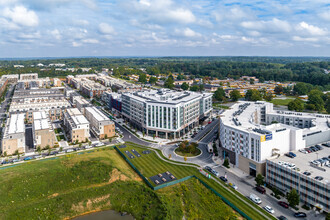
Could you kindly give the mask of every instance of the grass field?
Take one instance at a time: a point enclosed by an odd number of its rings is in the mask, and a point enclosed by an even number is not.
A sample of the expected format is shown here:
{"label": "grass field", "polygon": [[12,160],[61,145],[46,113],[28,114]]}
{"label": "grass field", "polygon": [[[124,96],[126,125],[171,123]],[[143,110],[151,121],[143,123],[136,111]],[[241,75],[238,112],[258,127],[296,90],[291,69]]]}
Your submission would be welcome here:
{"label": "grass field", "polygon": [[223,105],[219,103],[213,103],[213,107],[216,108],[228,109],[231,107],[224,105]]}
{"label": "grass field", "polygon": [[293,99],[294,101],[295,97],[288,97],[284,99],[274,99],[270,102],[273,103],[274,105],[278,105],[287,106]]}
{"label": "grass field", "polygon": [[[184,177],[194,175],[204,181],[210,186],[223,196],[230,202],[253,219],[264,219],[264,217],[250,208],[240,200],[244,200],[250,204],[255,205],[254,203],[242,195],[237,193],[237,195],[240,197],[238,198],[232,195],[231,190],[233,190],[226,185],[221,185],[210,179],[208,179],[200,173],[198,169],[194,167],[180,166],[175,164],[171,164],[165,161],[159,159],[155,152],[151,151],[151,153],[147,155],[142,154],[142,151],[146,148],[141,148],[138,144],[128,143],[126,148],[120,149],[125,155],[124,151],[134,149],[139,152],[142,156],[139,158],[129,159],[133,165],[137,167],[144,176],[154,185],[156,185],[150,181],[149,177],[168,171],[172,173],[178,180]],[[259,210],[271,219],[275,219],[275,218],[262,209],[263,208],[258,207]],[[167,158],[163,158],[167,160]]]}
{"label": "grass field", "polygon": [[[251,201],[249,199],[233,190],[227,185],[221,185],[210,179],[208,179],[200,173],[196,167],[181,166],[169,163],[165,161],[159,159],[155,152],[151,151],[151,153],[147,155],[142,154],[142,151],[146,148],[141,148],[138,144],[128,143],[126,148],[120,149],[125,155],[124,150],[129,150],[134,149],[139,152],[142,156],[139,158],[130,159],[133,165],[137,167],[144,176],[154,185],[156,185],[150,181],[149,177],[168,171],[172,173],[178,180],[184,177],[194,175],[201,179],[223,196],[230,202],[253,219],[263,219],[265,218],[253,210],[248,206],[240,201],[243,200],[256,207],[263,213],[271,219],[275,219],[274,217],[258,206],[257,206]],[[231,192],[238,194],[239,198],[233,196]],[[168,159],[163,157],[164,159],[169,161]]]}
{"label": "grass field", "polygon": [[[0,219],[62,219],[69,218],[89,212],[110,209],[131,213],[137,219],[182,219],[184,214],[186,219],[238,219],[237,215],[214,194],[194,179],[156,191],[152,190],[143,183],[140,178],[113,148],[104,148],[82,153],[71,154],[50,160],[31,161],[14,167],[0,169]],[[170,169],[179,177],[190,173],[185,169],[180,170],[177,165],[169,166],[164,162],[165,169]],[[164,169],[158,165],[156,171],[144,170],[151,175]],[[151,157],[160,162],[151,153]]]}

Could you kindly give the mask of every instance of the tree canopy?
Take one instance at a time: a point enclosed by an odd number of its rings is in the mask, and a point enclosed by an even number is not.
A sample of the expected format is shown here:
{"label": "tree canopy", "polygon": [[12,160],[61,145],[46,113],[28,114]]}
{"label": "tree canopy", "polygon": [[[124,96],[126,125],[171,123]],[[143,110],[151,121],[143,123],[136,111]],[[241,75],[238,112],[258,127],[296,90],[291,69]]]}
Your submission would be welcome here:
{"label": "tree canopy", "polygon": [[259,91],[255,89],[251,89],[247,91],[245,95],[245,99],[249,101],[255,101],[262,100],[262,97]]}
{"label": "tree canopy", "polygon": [[241,98],[241,95],[239,91],[238,90],[234,90],[230,92],[230,99],[233,101],[238,101],[239,98]]}

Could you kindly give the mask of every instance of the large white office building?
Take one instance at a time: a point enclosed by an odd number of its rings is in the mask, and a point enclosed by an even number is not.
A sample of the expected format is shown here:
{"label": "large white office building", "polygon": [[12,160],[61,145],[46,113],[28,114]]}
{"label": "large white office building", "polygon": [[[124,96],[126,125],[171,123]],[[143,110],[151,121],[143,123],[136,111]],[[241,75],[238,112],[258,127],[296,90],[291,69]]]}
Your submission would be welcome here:
{"label": "large white office building", "polygon": [[122,114],[124,118],[131,122],[132,125],[138,129],[143,131],[146,135],[154,136],[162,138],[170,138],[179,137],[183,135],[198,124],[200,119],[209,115],[212,109],[212,93],[180,92],[167,89],[161,89],[159,90],[148,90],[131,93],[122,93]]}
{"label": "large white office building", "polygon": [[265,163],[267,159],[276,155],[282,155],[290,151],[296,151],[311,145],[328,141],[330,140],[329,115],[316,115],[292,112],[273,111],[273,104],[265,102],[239,102],[221,115],[220,130],[221,156],[229,158],[231,163],[238,167],[245,172],[254,176],[258,173],[265,174]]}

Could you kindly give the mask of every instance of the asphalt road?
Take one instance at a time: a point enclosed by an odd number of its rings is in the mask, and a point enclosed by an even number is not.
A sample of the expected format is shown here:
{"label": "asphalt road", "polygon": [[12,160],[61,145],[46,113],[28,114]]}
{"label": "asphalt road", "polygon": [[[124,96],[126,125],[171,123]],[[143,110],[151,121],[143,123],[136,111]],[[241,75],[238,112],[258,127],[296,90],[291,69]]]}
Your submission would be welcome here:
{"label": "asphalt road", "polygon": [[123,138],[122,138],[125,142],[128,141],[135,143],[140,145],[147,146],[151,145],[153,143],[145,141],[138,138],[124,127],[119,124],[120,123],[115,122],[115,126],[119,128],[122,132]]}
{"label": "asphalt road", "polygon": [[214,128],[218,123],[219,125],[219,119],[215,119],[215,120],[211,122],[212,123],[206,125],[204,129],[199,131],[195,137],[190,141],[192,142],[197,142],[202,138],[212,129],[214,129]]}

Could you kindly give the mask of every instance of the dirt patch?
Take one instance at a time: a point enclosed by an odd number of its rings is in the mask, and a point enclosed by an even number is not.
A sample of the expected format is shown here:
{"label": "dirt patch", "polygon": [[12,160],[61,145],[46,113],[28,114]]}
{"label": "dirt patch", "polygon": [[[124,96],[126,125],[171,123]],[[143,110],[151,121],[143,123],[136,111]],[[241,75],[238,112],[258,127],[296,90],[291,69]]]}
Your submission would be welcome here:
{"label": "dirt patch", "polygon": [[58,196],[59,194],[60,193],[55,193],[47,197],[49,198],[53,198]]}
{"label": "dirt patch", "polygon": [[127,181],[129,178],[123,174],[119,171],[117,170],[119,169],[114,168],[110,174],[110,178],[108,182],[109,184],[114,182],[118,180]]}
{"label": "dirt patch", "polygon": [[[91,209],[96,210],[94,209],[93,208],[93,204],[96,204],[101,202],[107,199],[109,199],[110,195],[111,194],[109,194],[101,197],[99,197],[92,199],[88,199],[86,203],[82,201],[77,204],[73,204],[71,208],[74,211],[79,213],[83,213],[93,210]],[[105,204],[108,206],[110,206],[110,201],[109,201]]]}

